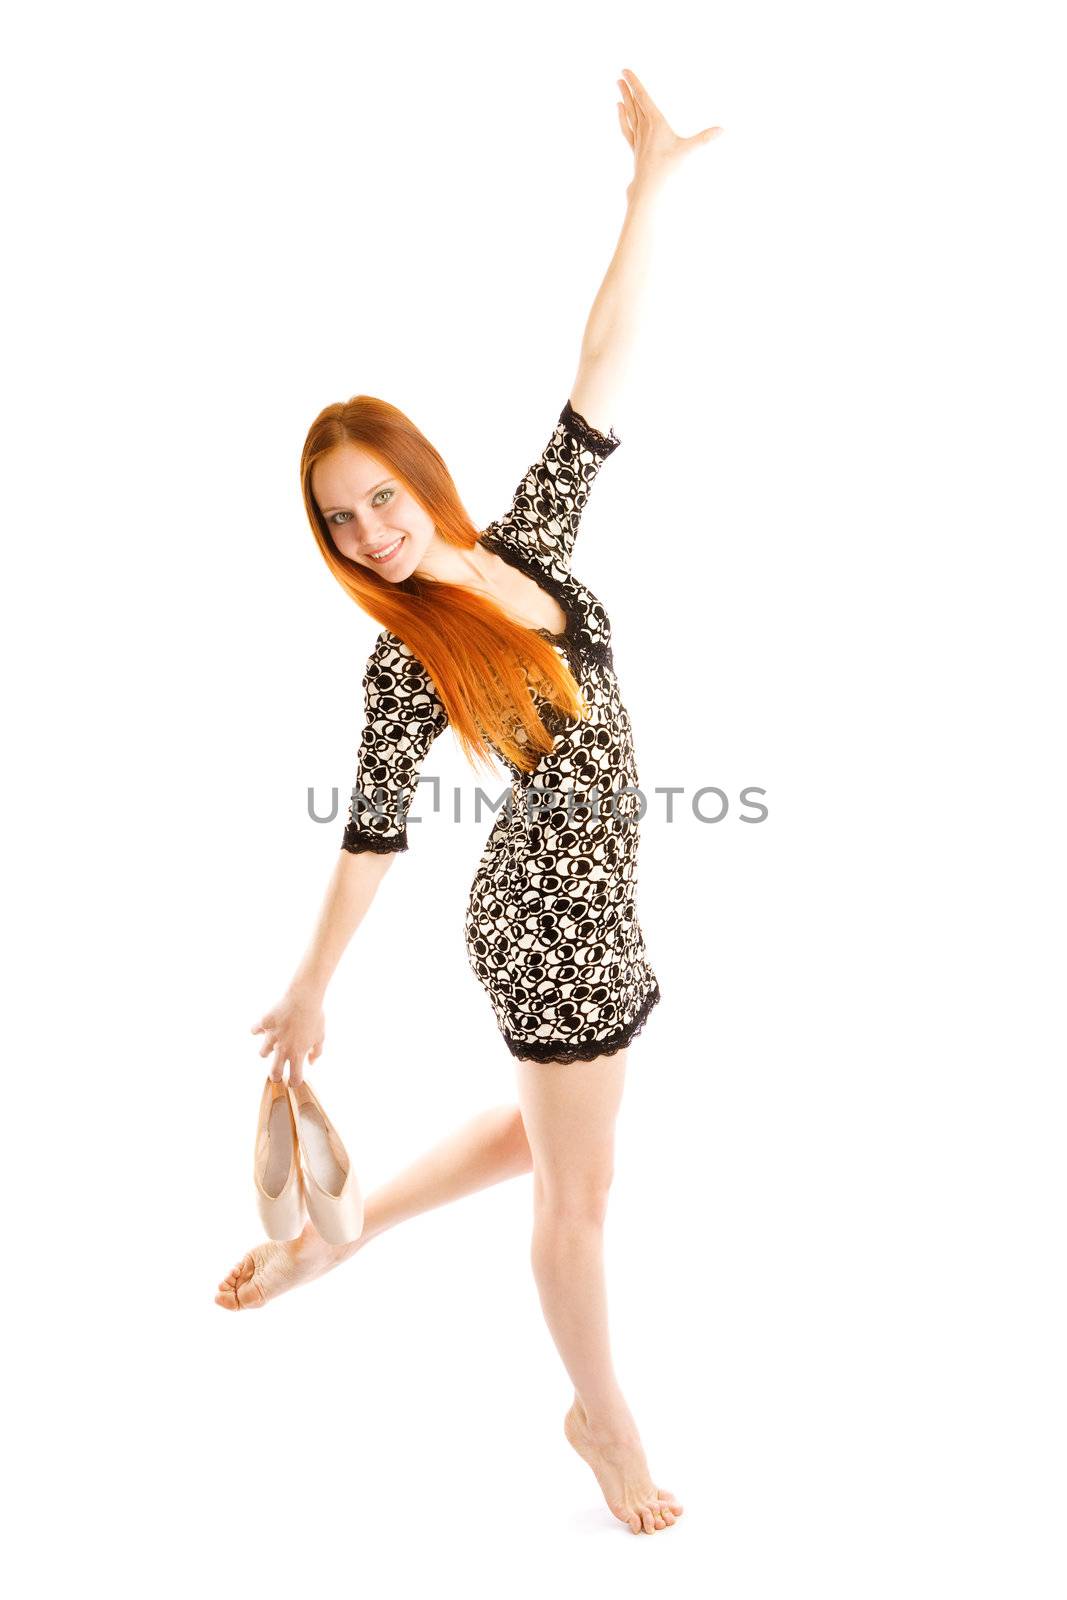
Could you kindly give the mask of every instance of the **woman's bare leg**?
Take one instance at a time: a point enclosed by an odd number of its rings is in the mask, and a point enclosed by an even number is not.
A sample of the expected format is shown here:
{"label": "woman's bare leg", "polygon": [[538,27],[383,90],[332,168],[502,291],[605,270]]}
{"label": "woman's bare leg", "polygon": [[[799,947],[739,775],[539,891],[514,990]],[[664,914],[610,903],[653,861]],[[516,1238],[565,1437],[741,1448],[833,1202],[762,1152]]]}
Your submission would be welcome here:
{"label": "woman's bare leg", "polygon": [[482,1112],[365,1199],[363,1233],[354,1244],[334,1248],[323,1241],[309,1222],[296,1240],[284,1242],[266,1241],[248,1253],[219,1286],[215,1302],[229,1309],[257,1308],[286,1290],[320,1276],[358,1252],[371,1238],[406,1219],[503,1180],[531,1170],[531,1156],[521,1113],[516,1105],[504,1105]]}
{"label": "woman's bare leg", "polygon": [[563,1422],[567,1438],[594,1471],[611,1511],[635,1532],[653,1532],[673,1522],[683,1509],[670,1491],[654,1486],[635,1422],[622,1393],[611,1357],[603,1257],[603,1230],[614,1165],[614,1130],[623,1089],[627,1051],[585,1062],[538,1062],[517,1060],[520,1106],[533,1162],[534,1219],[531,1260],[546,1321],[574,1387],[574,1401]]}

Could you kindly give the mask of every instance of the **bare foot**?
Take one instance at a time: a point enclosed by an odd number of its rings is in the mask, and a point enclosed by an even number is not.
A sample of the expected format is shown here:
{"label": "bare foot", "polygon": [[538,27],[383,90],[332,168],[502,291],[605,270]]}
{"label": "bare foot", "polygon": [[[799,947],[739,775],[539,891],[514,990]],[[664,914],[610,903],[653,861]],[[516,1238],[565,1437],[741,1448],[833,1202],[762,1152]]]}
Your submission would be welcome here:
{"label": "bare foot", "polygon": [[577,1452],[593,1470],[611,1512],[628,1525],[633,1533],[652,1532],[672,1524],[684,1509],[671,1492],[653,1485],[642,1446],[636,1436],[623,1440],[594,1439],[582,1402],[576,1397],[564,1420],[565,1435]]}
{"label": "bare foot", "polygon": [[265,1241],[251,1250],[219,1285],[214,1302],[230,1310],[258,1308],[279,1295],[330,1270],[352,1253],[351,1247],[337,1248],[325,1243],[309,1222],[300,1236],[292,1241]]}

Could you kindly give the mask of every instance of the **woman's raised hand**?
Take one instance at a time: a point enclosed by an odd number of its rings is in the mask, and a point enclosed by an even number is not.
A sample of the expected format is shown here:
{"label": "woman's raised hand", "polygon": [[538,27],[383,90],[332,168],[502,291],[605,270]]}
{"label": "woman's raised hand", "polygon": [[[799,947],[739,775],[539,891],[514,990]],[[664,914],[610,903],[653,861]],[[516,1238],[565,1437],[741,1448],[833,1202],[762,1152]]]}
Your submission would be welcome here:
{"label": "woman's raised hand", "polygon": [[634,153],[635,162],[634,175],[626,193],[650,179],[656,182],[667,172],[691,149],[706,144],[724,130],[718,125],[707,127],[690,136],[679,136],[672,129],[636,75],[629,69],[623,69],[623,77],[617,80],[623,97],[617,107],[622,131]]}
{"label": "woman's raised hand", "polygon": [[265,1040],[259,1053],[262,1058],[274,1052],[268,1075],[274,1080],[281,1081],[287,1060],[290,1067],[289,1080],[294,1086],[302,1083],[305,1056],[309,1064],[321,1055],[324,1043],[325,1019],[321,1001],[318,996],[299,989],[289,989],[279,1003],[267,1012],[251,1030],[253,1034],[265,1034]]}

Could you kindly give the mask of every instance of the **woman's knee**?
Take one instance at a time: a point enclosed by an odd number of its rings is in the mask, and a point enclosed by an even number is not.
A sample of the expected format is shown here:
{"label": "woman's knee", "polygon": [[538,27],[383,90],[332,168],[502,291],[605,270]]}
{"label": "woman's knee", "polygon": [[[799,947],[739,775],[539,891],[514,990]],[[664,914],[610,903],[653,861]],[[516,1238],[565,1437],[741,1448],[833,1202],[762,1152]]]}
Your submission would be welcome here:
{"label": "woman's knee", "polygon": [[534,1195],[535,1217],[550,1224],[604,1224],[614,1172],[610,1166],[599,1165],[588,1172],[551,1178],[535,1170]]}

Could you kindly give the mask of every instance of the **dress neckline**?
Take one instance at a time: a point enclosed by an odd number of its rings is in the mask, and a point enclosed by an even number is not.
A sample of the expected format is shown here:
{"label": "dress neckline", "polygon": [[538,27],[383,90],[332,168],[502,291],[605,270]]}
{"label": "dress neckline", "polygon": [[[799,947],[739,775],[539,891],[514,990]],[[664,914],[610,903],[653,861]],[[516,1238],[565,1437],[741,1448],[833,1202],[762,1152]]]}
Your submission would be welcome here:
{"label": "dress neckline", "polygon": [[[477,543],[482,544],[512,567],[523,572],[542,593],[546,593],[556,600],[566,617],[566,626],[562,632],[554,632],[545,628],[532,628],[521,623],[515,624],[526,631],[540,635],[554,642],[560,642],[569,638],[572,624],[572,613],[561,592],[552,583],[551,576],[538,566],[535,574],[533,561],[522,552],[516,551],[505,540],[499,540],[490,533],[479,537]],[[549,586],[540,580],[549,578]]]}

